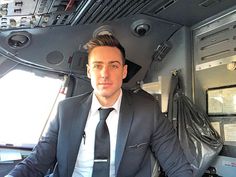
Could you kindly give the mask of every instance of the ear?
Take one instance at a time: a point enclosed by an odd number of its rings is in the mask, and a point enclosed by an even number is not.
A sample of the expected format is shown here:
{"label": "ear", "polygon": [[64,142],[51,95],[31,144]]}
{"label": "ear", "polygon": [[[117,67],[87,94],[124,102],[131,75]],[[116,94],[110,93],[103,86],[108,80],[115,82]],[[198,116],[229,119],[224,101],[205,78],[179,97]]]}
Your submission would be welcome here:
{"label": "ear", "polygon": [[90,78],[91,78],[90,71],[90,67],[87,63],[86,68],[87,66],[87,77]]}
{"label": "ear", "polygon": [[127,75],[128,69],[128,65],[124,65],[123,68],[123,79],[125,79]]}

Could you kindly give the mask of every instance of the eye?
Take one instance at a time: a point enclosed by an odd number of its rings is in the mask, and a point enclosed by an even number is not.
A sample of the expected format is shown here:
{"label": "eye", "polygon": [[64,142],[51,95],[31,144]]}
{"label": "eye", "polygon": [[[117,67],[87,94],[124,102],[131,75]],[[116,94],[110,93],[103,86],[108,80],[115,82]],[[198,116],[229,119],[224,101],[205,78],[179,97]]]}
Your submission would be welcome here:
{"label": "eye", "polygon": [[116,69],[120,67],[116,64],[111,64],[111,68],[114,69]]}
{"label": "eye", "polygon": [[94,64],[93,67],[95,69],[102,69],[102,65],[100,64]]}

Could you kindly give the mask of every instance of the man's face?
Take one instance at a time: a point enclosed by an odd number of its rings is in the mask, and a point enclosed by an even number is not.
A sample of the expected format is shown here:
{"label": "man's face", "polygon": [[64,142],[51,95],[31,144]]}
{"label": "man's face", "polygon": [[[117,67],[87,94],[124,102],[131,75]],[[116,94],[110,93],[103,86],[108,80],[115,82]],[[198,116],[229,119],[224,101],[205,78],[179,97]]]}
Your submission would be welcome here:
{"label": "man's face", "polygon": [[92,86],[97,97],[104,98],[112,98],[116,99],[119,95],[121,86],[122,86],[122,80],[126,77],[127,73],[127,65],[123,65],[122,59],[122,55],[119,49],[115,47],[103,46],[99,46],[94,48],[91,52],[89,56],[89,59],[87,67],[87,74],[91,81]]}

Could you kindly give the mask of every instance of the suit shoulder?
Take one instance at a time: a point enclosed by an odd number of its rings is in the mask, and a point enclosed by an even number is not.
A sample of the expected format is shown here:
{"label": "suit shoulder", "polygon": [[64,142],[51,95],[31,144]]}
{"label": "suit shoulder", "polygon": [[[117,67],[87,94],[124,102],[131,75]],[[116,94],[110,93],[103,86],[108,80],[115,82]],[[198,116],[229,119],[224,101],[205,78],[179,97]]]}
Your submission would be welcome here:
{"label": "suit shoulder", "polygon": [[126,92],[125,94],[129,95],[131,97],[136,100],[140,100],[153,101],[151,102],[156,101],[156,98],[152,95],[145,91],[141,89],[140,89],[136,91],[127,90],[124,92]]}
{"label": "suit shoulder", "polygon": [[76,102],[80,103],[78,102],[82,102],[89,97],[92,93],[93,92],[88,92],[80,95],[78,95],[71,97],[69,97],[65,99],[62,101],[61,100],[61,104],[68,104]]}

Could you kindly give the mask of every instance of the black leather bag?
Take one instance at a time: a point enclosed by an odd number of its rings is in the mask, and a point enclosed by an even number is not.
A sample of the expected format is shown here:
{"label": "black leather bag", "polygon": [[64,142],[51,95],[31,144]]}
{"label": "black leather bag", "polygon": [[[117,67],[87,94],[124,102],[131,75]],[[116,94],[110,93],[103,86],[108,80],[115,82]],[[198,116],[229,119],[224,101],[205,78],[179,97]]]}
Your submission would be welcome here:
{"label": "black leather bag", "polygon": [[190,163],[193,169],[194,177],[201,177],[221,150],[223,146],[223,142],[221,138],[217,132],[212,126],[207,115],[194,104],[188,97],[184,95],[182,88],[181,82],[178,72],[172,75],[170,91],[168,106],[168,118],[173,122],[178,134],[179,139],[187,159]]}

